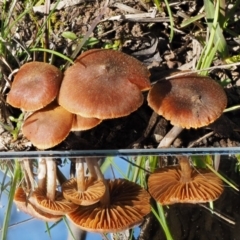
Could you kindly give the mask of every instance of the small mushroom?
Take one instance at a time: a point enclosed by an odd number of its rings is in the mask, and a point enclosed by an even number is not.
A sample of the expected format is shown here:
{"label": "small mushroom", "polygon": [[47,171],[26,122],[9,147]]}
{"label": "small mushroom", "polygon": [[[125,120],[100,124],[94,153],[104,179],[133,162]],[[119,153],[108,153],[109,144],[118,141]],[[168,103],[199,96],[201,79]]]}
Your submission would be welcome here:
{"label": "small mushroom", "polygon": [[85,52],[77,58],[74,64],[65,71],[64,78],[60,90],[58,100],[60,105],[71,112],[89,118],[108,119],[126,116],[141,106],[143,102],[143,96],[141,92],[150,88],[149,73],[148,69],[140,62],[136,59],[121,52],[112,50],[98,49],[94,49]]}
{"label": "small mushroom", "polygon": [[46,159],[47,171],[47,189],[45,190],[41,188],[36,188],[34,192],[33,192],[29,201],[42,211],[52,214],[57,215],[63,215],[67,213],[71,212],[77,209],[77,205],[71,202],[66,200],[63,196],[62,193],[56,190],[56,164],[52,158],[48,158]]}
{"label": "small mushroom", "polygon": [[109,189],[104,193],[107,193],[99,202],[93,205],[87,206],[81,206],[75,211],[71,213],[67,214],[67,218],[77,226],[82,229],[87,231],[104,233],[111,232],[117,232],[131,228],[139,224],[143,221],[144,216],[151,212],[151,208],[149,203],[150,197],[147,191],[139,186],[139,185],[124,179],[116,179],[114,180],[107,180],[106,183]]}
{"label": "small mushroom", "polygon": [[28,197],[22,187],[18,187],[15,192],[14,197],[14,202],[19,210],[23,212],[32,216],[33,217],[43,221],[50,222],[55,222],[59,220],[64,216],[62,215],[56,215],[52,214],[42,211],[35,206],[30,202],[29,203]]}
{"label": "small mushroom", "polygon": [[26,119],[22,127],[22,131],[24,136],[32,142],[32,144],[40,149],[47,149],[53,147],[58,144],[62,142],[68,135],[71,130],[72,126],[73,118],[73,114],[72,114],[60,106],[55,103],[52,103],[47,106],[35,112]]}
{"label": "small mushroom", "polygon": [[62,184],[62,190],[64,198],[76,204],[81,205],[89,205],[93,204],[97,202],[101,199],[105,192],[105,186],[103,182],[101,179],[97,179],[96,175],[93,171],[91,165],[91,159],[87,161],[89,169],[91,175],[90,177],[86,177],[84,173],[84,166],[83,159],[79,158],[76,161],[76,178],[72,178],[66,181]]}
{"label": "small mushroom", "polygon": [[220,117],[227,104],[227,98],[224,90],[218,83],[210,78],[194,74],[184,76],[176,77],[170,80],[160,81],[155,84],[149,92],[147,100],[150,107],[158,114],[169,120],[174,127],[172,129],[164,138],[160,143],[158,147],[168,147],[177,136],[181,132],[183,128],[189,129],[190,128],[199,128],[210,124]]}
{"label": "small mushroom", "polygon": [[[41,210],[37,207],[31,202],[31,197],[32,193],[35,189],[34,182],[34,178],[31,169],[30,164],[30,160],[26,159],[20,161],[23,170],[24,176],[24,182],[26,183],[26,187],[25,188],[21,187],[18,187],[15,192],[14,197],[14,201],[16,205],[19,210],[36,218],[40,220],[46,221],[49,222],[56,221],[60,220],[63,216],[62,214],[58,215],[51,214],[43,211]],[[38,187],[43,187],[43,185],[42,185]]]}
{"label": "small mushroom", "polygon": [[71,131],[82,131],[87,130],[93,128],[98,125],[102,122],[102,120],[95,118],[89,118],[83,117],[79,115],[74,114],[73,117],[73,121]]}
{"label": "small mushroom", "polygon": [[189,161],[186,156],[178,156],[179,166],[174,167],[170,167],[159,169],[149,176],[148,183],[149,192],[154,199],[158,202],[163,205],[168,205],[176,203],[202,203],[217,200],[223,191],[223,184],[220,178],[210,171],[205,169],[199,169],[191,168]]}
{"label": "small mushroom", "polygon": [[7,102],[14,107],[22,109],[26,111],[35,111],[42,108],[47,105],[54,100],[57,96],[62,80],[62,74],[60,70],[54,66],[43,62],[31,62],[25,64],[21,67],[16,75],[12,84],[11,89],[7,97]]}

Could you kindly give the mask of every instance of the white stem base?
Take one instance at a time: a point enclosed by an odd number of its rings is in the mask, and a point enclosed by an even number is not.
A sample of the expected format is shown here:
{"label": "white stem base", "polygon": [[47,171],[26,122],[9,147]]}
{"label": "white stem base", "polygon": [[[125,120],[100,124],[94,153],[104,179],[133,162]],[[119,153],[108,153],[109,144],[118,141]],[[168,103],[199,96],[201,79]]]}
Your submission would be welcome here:
{"label": "white stem base", "polygon": [[176,138],[182,131],[183,129],[182,127],[174,126],[173,127],[164,137],[161,141],[158,146],[158,148],[165,148],[169,147]]}

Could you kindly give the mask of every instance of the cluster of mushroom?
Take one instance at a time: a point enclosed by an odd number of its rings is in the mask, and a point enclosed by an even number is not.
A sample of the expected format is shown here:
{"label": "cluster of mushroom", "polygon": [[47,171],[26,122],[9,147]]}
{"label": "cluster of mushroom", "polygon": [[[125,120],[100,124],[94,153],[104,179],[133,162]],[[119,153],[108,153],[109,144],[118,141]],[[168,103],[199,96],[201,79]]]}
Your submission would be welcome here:
{"label": "cluster of mushroom", "polygon": [[26,159],[21,162],[22,166],[22,170],[24,174],[24,181],[21,186],[17,188],[14,197],[14,201],[18,209],[38,219],[49,222],[50,221],[57,221],[61,219],[64,215],[77,209],[77,205],[69,201],[64,198],[62,192],[56,190],[57,183],[56,179],[57,169],[54,160],[50,159],[40,159],[38,165],[38,179],[36,184],[34,178],[30,162],[31,161]]}
{"label": "cluster of mushroom", "polygon": [[62,192],[56,191],[56,171],[57,173],[56,163],[51,159],[41,159],[39,163],[39,170],[37,187],[35,187],[34,179],[30,167],[29,160],[23,160],[23,170],[26,184],[22,187],[17,188],[14,198],[14,201],[19,209],[26,213],[31,215],[36,218],[46,221],[56,221],[60,219],[65,215],[72,222],[78,227],[86,231],[107,233],[110,232],[117,232],[131,228],[141,223],[146,215],[150,213],[151,209],[150,204],[150,196],[147,191],[138,185],[125,179],[105,180],[102,174],[96,159],[86,159],[87,166],[91,176],[85,176],[84,165],[84,159],[76,159],[76,178],[71,178],[70,180],[60,179],[60,183],[63,181],[61,188]]}
{"label": "cluster of mushroom", "polygon": [[94,127],[103,121],[101,120],[126,116],[140,107],[143,102],[143,96],[141,92],[150,88],[149,73],[148,69],[140,62],[134,58],[123,53],[114,50],[94,49],[86,52],[79,56],[73,65],[66,70],[63,77],[61,71],[55,67],[47,63],[35,62],[24,64],[20,69],[16,75],[7,98],[7,102],[14,107],[19,108],[25,111],[34,111],[24,122],[22,129],[23,135],[31,141],[34,145],[40,149],[45,149],[53,147],[63,141],[68,135],[70,131],[77,131],[86,130]]}
{"label": "cluster of mushroom", "polygon": [[102,120],[126,116],[141,106],[143,102],[143,96],[141,91],[150,90],[147,99],[149,105],[155,112],[169,120],[174,127],[161,142],[158,147],[168,147],[183,128],[197,128],[209,125],[221,115],[227,104],[227,97],[222,87],[210,78],[187,72],[185,76],[174,76],[172,80],[159,81],[151,87],[149,78],[150,74],[146,66],[134,58],[119,51],[100,49],[94,49],[85,52],[78,57],[72,66],[65,71],[63,76],[60,70],[50,64],[39,62],[32,62],[23,65],[15,77],[10,91],[7,97],[7,102],[11,105],[26,111],[36,111],[24,121],[22,130],[24,135],[37,147],[41,149],[51,148],[64,140],[71,131],[78,131],[90,129],[101,123]]}

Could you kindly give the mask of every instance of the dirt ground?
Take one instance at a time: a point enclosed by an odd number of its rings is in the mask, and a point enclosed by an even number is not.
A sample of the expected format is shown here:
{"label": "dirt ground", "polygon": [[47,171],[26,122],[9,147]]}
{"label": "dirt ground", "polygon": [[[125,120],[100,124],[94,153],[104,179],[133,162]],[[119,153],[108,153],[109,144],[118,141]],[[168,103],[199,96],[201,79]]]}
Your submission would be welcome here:
{"label": "dirt ground", "polygon": [[[147,3],[143,1],[121,1],[121,4],[112,0],[106,9],[101,21],[90,36],[99,40],[93,47],[97,48],[118,46],[120,50],[137,58],[146,64],[151,73],[151,81],[153,82],[167,76],[176,69],[185,70],[195,69],[198,58],[202,48],[201,40],[206,36],[204,18],[184,28],[180,27],[184,17],[196,16],[202,7],[202,1],[185,1],[172,3],[172,9],[174,20],[174,38],[170,43],[170,26],[169,19],[166,13],[166,7],[163,3],[164,12],[158,13],[151,2]],[[103,121],[103,123],[93,129],[82,132],[72,132],[65,141],[53,149],[114,149],[137,148],[156,148],[160,139],[173,127],[162,116],[154,116],[146,101],[143,105],[129,116],[117,119]],[[87,1],[54,12],[51,22],[51,33],[49,41],[49,48],[71,57],[77,42],[62,37],[62,33],[68,31],[75,33],[77,37],[84,36],[89,29],[91,24],[99,14],[101,8],[106,1]],[[184,130],[174,142],[173,147],[223,147],[240,146],[239,110],[223,114],[216,122],[209,126],[195,130]],[[36,33],[43,20],[43,12],[33,12],[22,19],[12,33],[16,40],[15,45],[11,45],[11,51],[19,51],[20,43],[24,46],[30,46],[36,37]],[[239,67],[235,66],[230,69],[216,69],[210,72],[210,76],[217,81],[222,82],[228,79],[225,89],[228,99],[228,107],[239,104]],[[36,150],[29,141],[24,138],[20,132],[17,141],[13,141],[10,133],[3,128],[0,131],[0,150],[4,151],[19,150]],[[2,95],[2,117],[5,118],[10,115],[16,117],[21,113],[5,104],[4,100],[8,91],[6,88]],[[239,47],[237,39],[226,33],[226,38],[231,55],[237,54]],[[28,61],[33,60],[42,61],[42,53],[36,53],[29,56]],[[16,7],[16,14],[22,13],[24,5],[20,0]],[[54,63],[57,67],[66,62],[56,56]],[[212,62],[215,66],[223,64],[221,60],[217,58]],[[2,70],[7,77],[11,72],[3,65]],[[231,27],[237,34],[239,30],[238,23]],[[27,59],[19,56],[19,64],[23,64]],[[18,68],[15,62],[11,69]],[[136,14],[145,14],[138,18]],[[5,86],[7,82],[1,81]],[[210,137],[204,137],[207,133]],[[144,93],[145,98],[148,93]],[[129,7],[126,12],[126,6]]]}

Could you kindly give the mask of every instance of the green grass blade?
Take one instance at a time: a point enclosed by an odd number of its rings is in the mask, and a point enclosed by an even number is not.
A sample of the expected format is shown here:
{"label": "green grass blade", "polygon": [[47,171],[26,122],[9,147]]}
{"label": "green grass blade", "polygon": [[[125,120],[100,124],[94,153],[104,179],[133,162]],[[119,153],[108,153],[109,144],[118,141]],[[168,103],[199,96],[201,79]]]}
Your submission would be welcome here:
{"label": "green grass blade", "polygon": [[102,172],[105,173],[110,166],[113,162],[113,157],[106,157],[103,162],[101,166],[102,167],[100,167]]}
{"label": "green grass blade", "polygon": [[214,169],[211,165],[207,164],[205,165],[214,173],[222,180],[226,183],[231,187],[237,191],[239,191],[239,189],[232,183],[224,177]]}
{"label": "green grass blade", "polygon": [[[224,9],[224,6],[222,6],[222,1],[218,0],[216,1],[216,5],[214,5],[213,1],[208,0],[204,0],[204,4],[207,21],[208,26],[211,31],[213,30],[214,32],[214,41],[213,41],[215,45],[216,45],[218,41],[218,45],[217,49],[222,59],[224,59],[228,57],[229,55],[227,44],[225,38],[223,34],[223,28],[222,30],[224,20],[222,14],[220,14],[220,11]],[[214,20],[212,23],[212,19],[214,15]]]}
{"label": "green grass blade", "polygon": [[72,231],[70,226],[69,225],[68,220],[67,222],[66,217],[63,217],[63,220],[67,228],[69,233],[70,233],[70,237],[71,236],[73,240],[77,240],[76,239]]}
{"label": "green grass blade", "polygon": [[165,2],[169,17],[170,23],[170,36],[169,41],[172,42],[174,35],[174,21],[172,13],[170,6],[168,2],[168,0],[164,0],[164,2]]}
{"label": "green grass blade", "polygon": [[15,160],[15,166],[13,180],[12,178],[12,183],[8,197],[8,201],[5,218],[4,218],[2,231],[1,238],[3,240],[7,240],[7,234],[9,222],[11,214],[11,212],[13,201],[15,190],[18,182],[20,178],[21,172],[20,165],[18,161],[19,160]]}
{"label": "green grass blade", "polygon": [[[210,32],[210,36],[208,40],[208,42],[205,46],[201,55],[200,60],[197,66],[197,69],[201,69],[208,68],[211,64],[216,52],[218,49],[218,45],[221,40],[217,40],[215,43],[214,41],[218,25],[219,25],[218,21],[219,17],[220,1],[221,0],[217,0],[216,3],[216,5],[214,9],[214,12],[211,12],[211,16],[207,16],[212,19],[213,17],[213,22],[211,24]],[[206,4],[210,1],[209,0],[205,0],[204,3],[206,2],[205,9],[208,5]],[[206,73],[208,72],[205,71],[201,72],[201,75],[206,75]]]}
{"label": "green grass blade", "polygon": [[183,28],[199,20],[204,17],[205,17],[205,13],[200,13],[202,14],[199,14],[193,17],[188,18],[190,19],[183,20],[183,21],[180,25],[181,28]]}
{"label": "green grass blade", "polygon": [[31,52],[38,51],[47,52],[57,56],[71,63],[72,64],[74,63],[73,60],[62,54],[56,51],[48,49],[38,48],[32,48],[28,50]]}
{"label": "green grass blade", "polygon": [[6,188],[9,184],[6,184],[5,186],[5,181],[8,175],[7,176],[9,168],[7,167],[6,167],[3,178],[1,183],[0,194],[0,198],[1,200],[2,193]]}
{"label": "green grass blade", "polygon": [[157,213],[153,207],[152,210],[152,211],[155,216],[159,222],[163,229],[166,236],[166,239],[169,240],[173,240],[173,238],[168,227],[165,217],[164,211],[162,205],[161,206],[158,202],[157,204],[158,211]]}
{"label": "green grass blade", "polygon": [[47,232],[50,239],[51,239],[51,235],[50,228],[48,222],[45,222],[46,229],[46,233]]}

